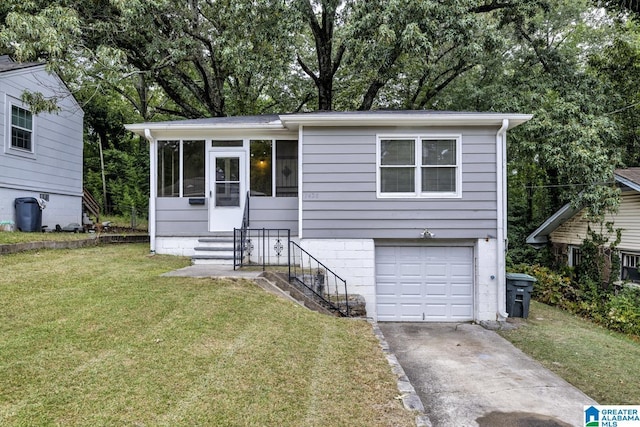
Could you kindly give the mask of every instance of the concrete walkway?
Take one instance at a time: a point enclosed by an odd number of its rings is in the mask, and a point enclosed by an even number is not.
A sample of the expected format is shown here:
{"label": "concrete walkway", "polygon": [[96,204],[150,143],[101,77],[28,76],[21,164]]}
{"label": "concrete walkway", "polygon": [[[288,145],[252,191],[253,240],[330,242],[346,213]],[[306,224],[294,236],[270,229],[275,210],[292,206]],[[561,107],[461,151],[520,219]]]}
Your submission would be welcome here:
{"label": "concrete walkway", "polygon": [[219,277],[217,278],[231,277],[253,279],[257,278],[263,271],[258,269],[254,270],[248,270],[244,269],[234,270],[232,265],[192,265],[163,274],[162,276],[193,277]]}
{"label": "concrete walkway", "polygon": [[425,407],[425,413],[434,427],[465,426],[494,427],[558,427],[583,425],[583,406],[597,403],[592,399],[523,353],[496,333],[474,324],[386,323],[378,323],[391,350],[396,356]]}

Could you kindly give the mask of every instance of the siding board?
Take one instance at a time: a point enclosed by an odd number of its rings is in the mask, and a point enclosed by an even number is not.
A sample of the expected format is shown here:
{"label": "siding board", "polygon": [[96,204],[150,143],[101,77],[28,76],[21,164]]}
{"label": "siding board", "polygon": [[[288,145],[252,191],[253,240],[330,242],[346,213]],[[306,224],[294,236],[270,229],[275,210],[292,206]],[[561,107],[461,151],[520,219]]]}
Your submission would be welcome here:
{"label": "siding board", "polygon": [[[474,127],[461,129],[441,127],[435,128],[303,128],[303,238],[417,238],[420,230],[427,228],[441,238],[479,238],[496,235],[497,221],[496,144],[495,139],[496,129]],[[417,198],[376,198],[376,135],[391,136],[395,134],[401,136],[462,135],[462,197],[457,199]]]}

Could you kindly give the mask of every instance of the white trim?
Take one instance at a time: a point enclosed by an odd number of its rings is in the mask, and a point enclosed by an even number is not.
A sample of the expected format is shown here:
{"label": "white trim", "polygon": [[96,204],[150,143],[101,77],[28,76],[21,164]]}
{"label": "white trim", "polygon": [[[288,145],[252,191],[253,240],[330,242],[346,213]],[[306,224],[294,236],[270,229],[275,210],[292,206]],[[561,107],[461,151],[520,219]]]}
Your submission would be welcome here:
{"label": "white trim", "polygon": [[156,180],[157,176],[157,145],[149,130],[145,129],[144,133],[146,138],[149,142],[150,170],[150,188],[149,211],[149,215],[148,224],[150,240],[150,251],[155,254],[156,250],[156,208],[157,186]]}
{"label": "white trim", "polygon": [[[445,134],[430,133],[426,134],[376,134],[376,197],[380,199],[394,198],[413,199],[443,199],[462,198],[462,134]],[[455,186],[456,192],[423,192],[421,188],[422,184],[421,175],[422,168],[426,167],[422,163],[422,140],[456,140]],[[414,192],[396,193],[386,192],[382,192],[381,187],[381,169],[385,167],[381,163],[381,141],[386,139],[405,140],[414,140],[414,163],[412,167],[414,168]],[[407,169],[411,165],[406,165]]]}
{"label": "white trim", "polygon": [[509,120],[504,118],[500,129],[496,132],[496,156],[497,174],[496,178],[497,184],[497,234],[496,273],[498,290],[497,295],[497,320],[505,320],[508,316],[506,309],[506,249],[507,227],[507,203],[506,192],[507,186],[506,137],[506,133],[509,128]]}
{"label": "white trim", "polygon": [[527,114],[478,113],[423,111],[401,112],[391,111],[372,111],[367,113],[353,114],[342,112],[331,112],[307,114],[280,115],[280,120],[285,127],[289,128],[306,125],[315,126],[396,126],[400,125],[411,126],[434,126],[441,125],[448,126],[453,125],[476,126],[500,126],[506,118],[510,129],[529,120],[534,116]]}
{"label": "white trim", "polygon": [[[5,93],[5,139],[4,152],[7,154],[13,155],[30,159],[36,159],[37,123],[37,115],[33,113],[29,107],[20,100]],[[31,148],[28,150],[13,146],[12,136],[13,120],[12,110],[14,106],[31,114],[31,129],[23,128],[19,126],[15,126],[18,128],[30,132],[31,141],[30,142]]]}
{"label": "white trim", "polygon": [[298,238],[303,239],[303,174],[303,130],[304,126],[300,126],[298,132],[298,206],[299,204],[298,213]]}

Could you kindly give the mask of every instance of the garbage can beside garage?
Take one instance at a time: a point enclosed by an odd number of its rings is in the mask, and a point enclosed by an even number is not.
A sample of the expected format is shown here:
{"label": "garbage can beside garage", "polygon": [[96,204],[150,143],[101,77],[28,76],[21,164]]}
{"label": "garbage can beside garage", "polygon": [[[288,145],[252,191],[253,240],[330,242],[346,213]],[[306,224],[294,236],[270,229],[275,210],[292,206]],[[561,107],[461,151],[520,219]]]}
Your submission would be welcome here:
{"label": "garbage can beside garage", "polygon": [[529,275],[521,273],[506,273],[506,310],[510,317],[518,317],[527,318],[529,310],[531,296],[536,279]]}
{"label": "garbage can beside garage", "polygon": [[24,232],[40,232],[42,228],[42,211],[38,200],[32,197],[25,197],[23,198],[16,198],[14,202],[15,208],[16,219],[15,223],[18,230]]}

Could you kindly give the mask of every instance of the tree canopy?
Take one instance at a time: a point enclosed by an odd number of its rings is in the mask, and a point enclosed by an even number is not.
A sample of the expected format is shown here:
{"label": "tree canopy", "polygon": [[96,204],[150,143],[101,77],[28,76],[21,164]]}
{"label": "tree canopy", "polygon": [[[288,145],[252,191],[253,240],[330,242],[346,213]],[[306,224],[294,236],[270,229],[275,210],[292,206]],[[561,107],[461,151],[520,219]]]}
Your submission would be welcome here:
{"label": "tree canopy", "polygon": [[[123,122],[318,110],[363,110],[384,108],[522,112],[535,114],[533,121],[511,133],[509,146],[511,229],[526,234],[566,201],[589,206],[595,218],[616,206],[617,194],[611,185],[614,167],[640,165],[638,112],[640,47],[639,3],[627,0],[453,0],[448,2],[403,0],[98,0],[75,2],[67,0],[6,0],[0,4],[0,49],[20,60],[42,60],[62,76],[86,109],[87,181],[96,186],[96,147],[103,149],[106,160],[145,170],[144,143],[123,131]],[[145,204],[145,192],[132,189],[142,172],[129,177],[111,177],[110,186],[133,201],[118,203]],[[523,236],[511,236],[512,241],[521,242]]]}

